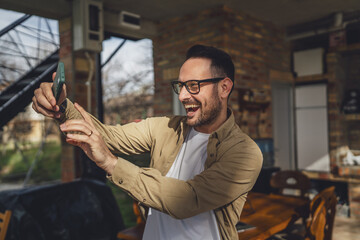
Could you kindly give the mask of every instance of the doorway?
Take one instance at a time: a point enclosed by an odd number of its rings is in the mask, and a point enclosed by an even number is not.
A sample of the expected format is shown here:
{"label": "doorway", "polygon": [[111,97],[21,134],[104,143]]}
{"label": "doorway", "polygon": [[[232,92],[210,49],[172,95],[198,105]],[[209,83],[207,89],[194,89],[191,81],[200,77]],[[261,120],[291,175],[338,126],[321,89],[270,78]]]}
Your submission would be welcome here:
{"label": "doorway", "polygon": [[281,83],[273,83],[271,87],[272,87],[272,100],[273,122],[274,155],[275,162],[275,166],[279,167],[283,170],[295,169],[294,144],[294,137],[293,100],[293,89],[291,84]]}

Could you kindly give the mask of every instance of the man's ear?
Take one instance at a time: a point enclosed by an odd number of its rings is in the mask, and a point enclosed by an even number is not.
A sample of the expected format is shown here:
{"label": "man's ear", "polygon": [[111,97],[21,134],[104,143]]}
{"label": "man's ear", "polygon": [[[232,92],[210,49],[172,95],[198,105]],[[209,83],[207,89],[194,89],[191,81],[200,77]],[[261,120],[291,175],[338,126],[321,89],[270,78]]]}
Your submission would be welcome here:
{"label": "man's ear", "polygon": [[219,86],[220,84],[220,96],[225,99],[227,99],[231,91],[233,84],[232,80],[229,78],[227,77],[222,80],[221,79]]}

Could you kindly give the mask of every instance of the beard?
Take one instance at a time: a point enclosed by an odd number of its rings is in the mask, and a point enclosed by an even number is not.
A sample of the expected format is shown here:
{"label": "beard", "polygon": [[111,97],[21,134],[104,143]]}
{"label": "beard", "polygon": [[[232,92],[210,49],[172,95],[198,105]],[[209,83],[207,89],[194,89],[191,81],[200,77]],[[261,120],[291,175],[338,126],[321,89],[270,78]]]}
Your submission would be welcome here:
{"label": "beard", "polygon": [[193,123],[188,117],[187,121],[187,124],[192,127],[197,127],[211,124],[212,123],[216,120],[220,113],[222,108],[221,102],[219,97],[217,88],[214,88],[214,98],[210,98],[212,102],[206,102],[203,104],[200,103],[200,109],[199,107],[200,115]]}

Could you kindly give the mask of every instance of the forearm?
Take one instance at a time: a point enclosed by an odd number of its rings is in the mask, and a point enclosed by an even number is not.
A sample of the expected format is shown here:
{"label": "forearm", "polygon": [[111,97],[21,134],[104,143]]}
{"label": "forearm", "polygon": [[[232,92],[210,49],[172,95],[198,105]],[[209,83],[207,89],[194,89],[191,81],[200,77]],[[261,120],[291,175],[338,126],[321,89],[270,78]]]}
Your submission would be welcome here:
{"label": "forearm", "polygon": [[[147,124],[130,124],[123,126],[118,125],[114,126],[107,125],[102,123],[97,119],[91,115],[90,116],[95,127],[99,132],[103,138],[109,150],[115,154],[136,154],[146,152],[150,150],[150,144],[151,140]],[[81,115],[76,109],[73,103],[68,99],[66,99],[66,106],[63,113],[58,121],[59,124],[61,124],[68,120],[78,119],[82,119]]]}
{"label": "forearm", "polygon": [[[118,186],[136,200],[144,205],[166,213],[176,218],[186,218],[198,214],[194,205],[189,202],[195,199],[194,193],[191,187],[187,182],[163,176],[161,174],[158,170],[151,168],[140,168],[133,164],[123,159],[119,158],[112,175],[108,175],[108,179]],[[176,202],[182,202],[185,204],[180,204],[176,207],[173,207]],[[172,194],[175,192],[179,195],[176,197]],[[192,209],[185,210],[186,207],[190,207]]]}

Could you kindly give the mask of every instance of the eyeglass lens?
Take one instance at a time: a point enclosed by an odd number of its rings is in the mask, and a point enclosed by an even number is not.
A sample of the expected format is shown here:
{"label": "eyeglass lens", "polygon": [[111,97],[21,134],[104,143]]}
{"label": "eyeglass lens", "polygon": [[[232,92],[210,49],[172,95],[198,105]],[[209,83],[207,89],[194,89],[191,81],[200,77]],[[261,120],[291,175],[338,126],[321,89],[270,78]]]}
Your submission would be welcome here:
{"label": "eyeglass lens", "polygon": [[184,83],[180,82],[178,82],[174,84],[173,85],[175,91],[178,95],[180,92],[182,87],[185,86],[188,91],[193,94],[198,93],[199,91],[199,85],[197,81],[188,81]]}

